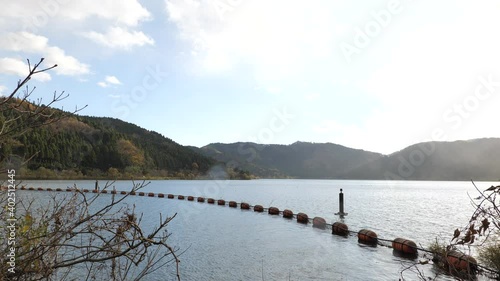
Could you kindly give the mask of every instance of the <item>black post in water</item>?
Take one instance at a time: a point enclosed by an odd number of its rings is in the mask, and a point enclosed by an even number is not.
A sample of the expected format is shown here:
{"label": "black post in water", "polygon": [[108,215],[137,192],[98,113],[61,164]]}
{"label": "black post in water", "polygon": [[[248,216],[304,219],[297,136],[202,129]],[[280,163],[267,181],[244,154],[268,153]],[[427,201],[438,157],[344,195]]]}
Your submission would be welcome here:
{"label": "black post in water", "polygon": [[339,198],[339,212],[334,215],[340,215],[341,217],[347,215],[347,213],[344,213],[344,194],[342,193],[342,189],[340,189]]}
{"label": "black post in water", "polygon": [[344,194],[342,193],[342,189],[340,189],[339,198],[339,213],[342,214],[344,213]]}

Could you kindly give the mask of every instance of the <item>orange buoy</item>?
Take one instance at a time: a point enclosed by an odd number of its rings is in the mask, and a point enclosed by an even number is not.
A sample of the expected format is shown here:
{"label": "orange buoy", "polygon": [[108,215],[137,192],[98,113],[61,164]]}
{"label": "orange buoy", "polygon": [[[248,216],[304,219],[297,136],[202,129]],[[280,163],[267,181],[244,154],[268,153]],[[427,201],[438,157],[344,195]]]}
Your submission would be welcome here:
{"label": "orange buoy", "polygon": [[250,205],[247,203],[242,202],[240,205],[240,208],[243,209],[248,210],[250,209]]}
{"label": "orange buoy", "polygon": [[320,217],[314,217],[313,220],[313,227],[321,229],[325,229],[326,227],[326,220],[324,218]]}
{"label": "orange buoy", "polygon": [[257,212],[263,212],[264,210],[263,206],[261,205],[255,205],[254,207],[254,211]]}
{"label": "orange buoy", "polygon": [[237,206],[237,202],[233,201],[229,201],[228,205],[230,206],[228,207],[236,208]]}
{"label": "orange buoy", "polygon": [[148,193],[148,197],[153,197],[156,195],[153,193]]}
{"label": "orange buoy", "polygon": [[370,245],[376,245],[378,240],[377,235],[376,233],[370,230],[364,229],[363,229],[358,232],[358,242]]}
{"label": "orange buoy", "polygon": [[286,208],[283,212],[283,217],[286,218],[290,219],[293,218],[293,212],[291,210],[287,209]]}
{"label": "orange buoy", "polygon": [[125,195],[128,193],[125,191],[121,191],[120,194]]}
{"label": "orange buoy", "polygon": [[446,258],[449,268],[452,269],[459,271],[466,272],[470,272],[474,273],[477,269],[477,261],[472,257],[468,255],[462,253],[458,251],[449,251],[446,256]]}
{"label": "orange buoy", "polygon": [[174,195],[173,194],[169,194],[166,196],[170,199],[173,199],[174,197]]}
{"label": "orange buoy", "polygon": [[392,245],[393,249],[397,251],[405,254],[414,255],[418,254],[417,246],[416,243],[410,240],[405,239],[401,238],[397,238],[392,241]]}
{"label": "orange buoy", "polygon": [[343,236],[348,236],[349,232],[348,227],[346,224],[339,222],[334,222],[332,226],[332,234]]}
{"label": "orange buoy", "polygon": [[225,205],[225,200],[221,199],[220,198],[217,202],[218,205]]}
{"label": "orange buoy", "polygon": [[146,194],[143,192],[139,192],[138,195],[140,196],[144,196]]}
{"label": "orange buoy", "polygon": [[199,202],[203,202],[201,203],[205,202],[205,198],[203,197],[198,197],[197,200]]}
{"label": "orange buoy", "polygon": [[279,215],[279,211],[280,212],[278,208],[276,207],[271,207],[268,209],[268,213],[271,215]]}
{"label": "orange buoy", "polygon": [[86,193],[90,191],[87,189],[83,189],[83,193],[84,192]]}
{"label": "orange buoy", "polygon": [[186,198],[182,195],[178,195],[178,200],[183,200]]}
{"label": "orange buoy", "polygon": [[187,200],[188,198],[188,201],[194,201],[194,197],[192,196],[188,196]]}
{"label": "orange buoy", "polygon": [[[107,194],[109,192],[106,190],[102,190],[101,193]],[[142,196],[145,194],[142,195],[140,194],[138,195]]]}
{"label": "orange buoy", "polygon": [[[70,188],[66,189],[67,192],[71,192],[75,190],[71,189],[68,189]],[[42,191],[44,189],[42,188],[38,188],[39,191]]]}
{"label": "orange buoy", "polygon": [[212,198],[208,198],[207,201],[207,203],[212,204],[216,203],[214,202],[216,201]]}
{"label": "orange buoy", "polygon": [[56,188],[56,191],[62,191],[62,189],[60,188]]}
{"label": "orange buoy", "polygon": [[308,221],[308,217],[307,214],[303,213],[298,213],[297,216],[297,222],[306,224],[310,221]]}
{"label": "orange buoy", "polygon": [[158,193],[158,198],[164,198],[164,194],[162,193]]}
{"label": "orange buoy", "polygon": [[52,191],[52,189],[51,188],[47,188],[46,191]]}
{"label": "orange buoy", "polygon": [[112,190],[111,193],[112,194],[117,194],[117,191],[116,190]]}
{"label": "orange buoy", "polygon": [[[41,187],[38,187],[37,190],[39,191],[43,191],[45,190]],[[67,191],[68,191],[68,190],[67,189]],[[69,189],[69,191],[70,191],[70,190]]]}
{"label": "orange buoy", "polygon": [[33,187],[29,187],[28,190],[34,190],[34,188]]}

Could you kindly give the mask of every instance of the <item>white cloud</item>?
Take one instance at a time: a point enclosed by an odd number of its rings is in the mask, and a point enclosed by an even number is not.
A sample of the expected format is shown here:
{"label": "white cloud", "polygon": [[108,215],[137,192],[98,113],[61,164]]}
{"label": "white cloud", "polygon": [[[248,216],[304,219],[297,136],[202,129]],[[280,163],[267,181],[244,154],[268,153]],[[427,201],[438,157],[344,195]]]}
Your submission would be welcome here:
{"label": "white cloud", "polygon": [[87,74],[90,72],[89,65],[79,62],[75,57],[66,55],[64,50],[57,47],[48,47],[45,52],[46,60],[45,60],[48,65],[52,65],[57,64],[58,66],[55,70],[56,73],[64,75],[74,76],[78,75]]}
{"label": "white cloud", "polygon": [[[24,77],[29,74],[29,69],[28,64],[20,60],[12,58],[5,57],[0,59],[0,73],[6,74],[10,74],[19,76]],[[38,73],[32,76],[34,80],[43,81],[47,81],[51,80],[50,74],[46,72],[41,72],[43,73]]]}
{"label": "white cloud", "polygon": [[104,88],[108,87],[112,85],[119,85],[123,84],[118,80],[118,78],[114,76],[106,76],[104,80],[97,83],[99,86]]}
{"label": "white cloud", "polygon": [[110,27],[106,33],[101,33],[93,31],[83,33],[84,36],[90,39],[95,42],[110,48],[130,49],[137,46],[154,45],[155,41],[150,37],[146,35],[141,31],[129,31],[128,29],[120,27]]}
{"label": "white cloud", "polygon": [[[129,49],[134,46],[152,45],[155,41],[136,28],[143,21],[152,20],[152,14],[137,0],[102,0],[74,1],[39,1],[35,3],[30,0],[20,0],[3,2],[0,11],[0,35],[12,51],[37,52],[43,50],[48,63],[54,61],[61,66],[55,70],[58,74],[73,75],[84,74],[89,72],[88,66],[79,62],[76,58],[66,55],[62,48],[48,45],[48,38],[38,35],[43,30],[57,30],[58,35],[66,33],[68,38],[63,41],[72,40],[70,37],[75,35],[80,36],[85,35],[95,41],[108,47]],[[92,28],[96,26],[103,26],[105,31],[107,27],[116,26],[103,33]],[[13,31],[16,36],[9,35],[10,39],[1,35],[2,32]],[[32,41],[26,45],[25,40]],[[53,60],[47,56],[53,56]],[[27,38],[18,38],[22,36]]]}
{"label": "white cloud", "polygon": [[105,79],[106,82],[110,84],[119,85],[122,83],[114,76],[106,76]]}
{"label": "white cloud", "polygon": [[58,47],[49,45],[46,37],[26,32],[18,32],[16,33],[9,33],[1,37],[0,38],[0,49],[17,52],[33,53],[45,58],[45,66],[51,66],[57,63],[58,67],[54,70],[57,74],[74,76],[78,75],[87,74],[90,72],[88,65],[80,62],[72,56],[66,55],[64,50]]}
{"label": "white cloud", "polygon": [[5,22],[10,23],[17,20],[17,26],[22,26],[23,30],[32,30],[40,28],[51,22],[68,20],[75,21],[82,21],[94,18],[102,19],[129,26],[136,26],[142,21],[152,19],[151,13],[146,9],[136,0],[97,0],[75,1],[39,1],[34,3],[32,0],[17,0],[15,1],[3,1],[0,11],[0,18],[10,19]]}
{"label": "white cloud", "polygon": [[130,26],[136,26],[141,21],[150,20],[152,16],[149,11],[142,6],[138,1],[134,0],[89,0],[85,1],[73,1],[63,9],[64,16],[76,20],[80,20],[95,16]]}
{"label": "white cloud", "polygon": [[31,33],[27,32],[19,32],[15,33],[9,33],[1,37],[0,38],[0,48],[6,50],[18,52],[41,53],[48,47],[48,38]]}
{"label": "white cloud", "polygon": [[106,82],[101,81],[96,84],[99,85],[101,87],[105,88],[109,86]]}
{"label": "white cloud", "polygon": [[251,66],[255,72],[255,78],[266,86],[294,76],[298,76],[306,70],[305,65],[313,63],[319,60],[326,61],[332,57],[336,33],[329,30],[333,20],[339,12],[335,8],[341,2],[325,1],[315,5],[305,5],[304,2],[279,0],[270,2],[261,0],[253,1],[231,1],[225,2],[204,0],[200,1],[166,0],[166,8],[169,20],[177,26],[181,38],[187,42],[195,53],[200,55],[193,57],[204,70],[209,73],[218,73],[232,70],[238,64],[246,64]]}

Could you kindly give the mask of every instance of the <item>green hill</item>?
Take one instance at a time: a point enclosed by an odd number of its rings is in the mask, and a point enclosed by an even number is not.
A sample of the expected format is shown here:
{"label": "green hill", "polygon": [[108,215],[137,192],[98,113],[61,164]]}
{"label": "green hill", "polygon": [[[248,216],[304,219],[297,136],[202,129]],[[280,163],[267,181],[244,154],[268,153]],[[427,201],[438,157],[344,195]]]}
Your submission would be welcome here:
{"label": "green hill", "polygon": [[490,180],[494,181],[500,179],[500,139],[494,138],[464,141],[446,142],[430,142],[416,144],[389,155],[384,155],[376,153],[353,149],[330,143],[313,143],[299,142],[289,145],[267,145],[251,143],[234,143],[230,144],[214,143],[195,150],[215,159],[249,171],[258,176],[266,178],[315,178],[385,180]]}
{"label": "green hill", "polygon": [[465,141],[443,142],[429,142],[416,144],[394,153],[390,155],[384,156],[377,160],[356,169],[346,174],[347,178],[367,179],[431,180],[486,180],[497,181],[500,177],[500,139],[496,138],[485,138]]}
{"label": "green hill", "polygon": [[216,143],[205,146],[198,150],[202,152],[207,156],[214,158],[219,161],[228,163],[233,166],[247,170],[258,176],[268,178],[280,178],[284,177],[303,178],[343,178],[343,175],[354,169],[381,157],[381,154],[348,148],[340,145],[329,143],[315,143],[299,142],[289,145],[266,145],[246,142],[228,144]]}
{"label": "green hill", "polygon": [[[135,178],[139,177],[214,178],[252,179],[255,175],[262,178],[288,178],[406,180],[498,180],[500,176],[500,139],[494,138],[449,142],[430,142],[416,144],[389,155],[354,149],[331,143],[319,143],[297,142],[290,145],[270,145],[242,142],[228,144],[214,143],[200,148],[183,146],[157,133],[114,118],[81,116],[67,113],[68,117],[40,127],[30,128],[30,115],[21,115],[4,107],[13,105],[0,103],[0,124],[3,128],[0,132],[0,162],[5,167],[7,162],[17,167],[23,178]],[[62,115],[62,111],[49,108],[52,118]],[[37,110],[33,104],[24,103],[20,106],[30,110]],[[22,134],[9,134],[9,128],[14,128]],[[36,124],[46,124],[43,114]],[[6,120],[11,120],[5,128]]]}
{"label": "green hill", "polygon": [[[117,119],[98,117],[72,115],[57,122],[41,127],[29,129],[25,134],[2,140],[0,160],[20,163],[26,162],[23,171],[27,177],[53,178],[58,174],[64,177],[124,177],[151,176],[192,178],[207,172],[211,166],[215,164],[214,160],[179,144],[157,133]],[[26,120],[16,120],[21,128]]]}

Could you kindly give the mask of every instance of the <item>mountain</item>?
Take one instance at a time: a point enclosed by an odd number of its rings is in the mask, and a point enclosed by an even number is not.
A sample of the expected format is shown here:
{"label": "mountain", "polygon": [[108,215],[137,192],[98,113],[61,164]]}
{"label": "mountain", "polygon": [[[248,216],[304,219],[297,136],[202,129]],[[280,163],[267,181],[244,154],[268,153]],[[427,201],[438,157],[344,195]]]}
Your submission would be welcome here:
{"label": "mountain", "polygon": [[329,143],[319,143],[297,142],[290,145],[268,145],[245,142],[226,144],[218,143],[210,144],[196,150],[221,162],[249,171],[258,176],[268,178],[280,178],[284,177],[303,178],[343,178],[345,174],[383,156],[381,154],[360,150],[348,148],[340,145]]}
{"label": "mountain", "polygon": [[500,178],[500,139],[496,138],[485,138],[465,141],[443,142],[428,142],[416,144],[394,153],[383,157],[349,172],[345,176],[349,178],[364,179],[425,180],[488,180],[495,181]]}
{"label": "mountain", "polygon": [[[9,137],[3,136],[0,140],[0,162],[11,161],[21,166],[22,161],[27,163],[23,168],[24,176],[39,178],[70,177],[105,177],[114,178],[151,176],[192,178],[205,173],[215,164],[215,160],[196,152],[173,141],[157,133],[117,119],[100,117],[81,116],[64,112],[50,107],[47,111],[56,115],[64,114],[69,116],[53,123],[42,121],[45,125],[32,128],[26,127],[26,115],[22,115],[15,111],[2,109],[0,113],[2,118],[7,117],[12,119],[18,131],[26,132]],[[34,111],[36,106],[30,105]]]}
{"label": "mountain", "polygon": [[[290,145],[270,145],[242,142],[229,144],[215,143],[199,148],[183,146],[166,137],[133,124],[112,118],[83,116],[63,112],[49,107],[35,122],[32,115],[23,115],[19,112],[38,110],[37,106],[26,102],[14,104],[0,103],[0,164],[20,168],[19,174],[25,178],[100,178],[174,177],[183,178],[221,178],[250,179],[255,175],[262,178],[374,179],[379,180],[500,180],[500,138],[489,138],[449,142],[428,142],[416,144],[394,153],[387,155],[356,149],[330,143],[319,143],[297,142]],[[68,116],[52,124],[47,116],[58,117],[64,115]],[[13,107],[21,110],[8,110]],[[36,124],[31,127],[26,124]]]}
{"label": "mountain", "polygon": [[315,143],[299,142],[289,145],[267,145],[251,143],[234,143],[230,144],[214,143],[195,150],[217,160],[239,168],[247,170],[258,176],[268,178],[281,178],[285,177],[298,178],[316,178],[389,180],[498,180],[500,176],[500,138],[486,138],[466,141],[442,142],[428,142],[416,144],[389,155],[348,148],[343,146],[329,143]]}

